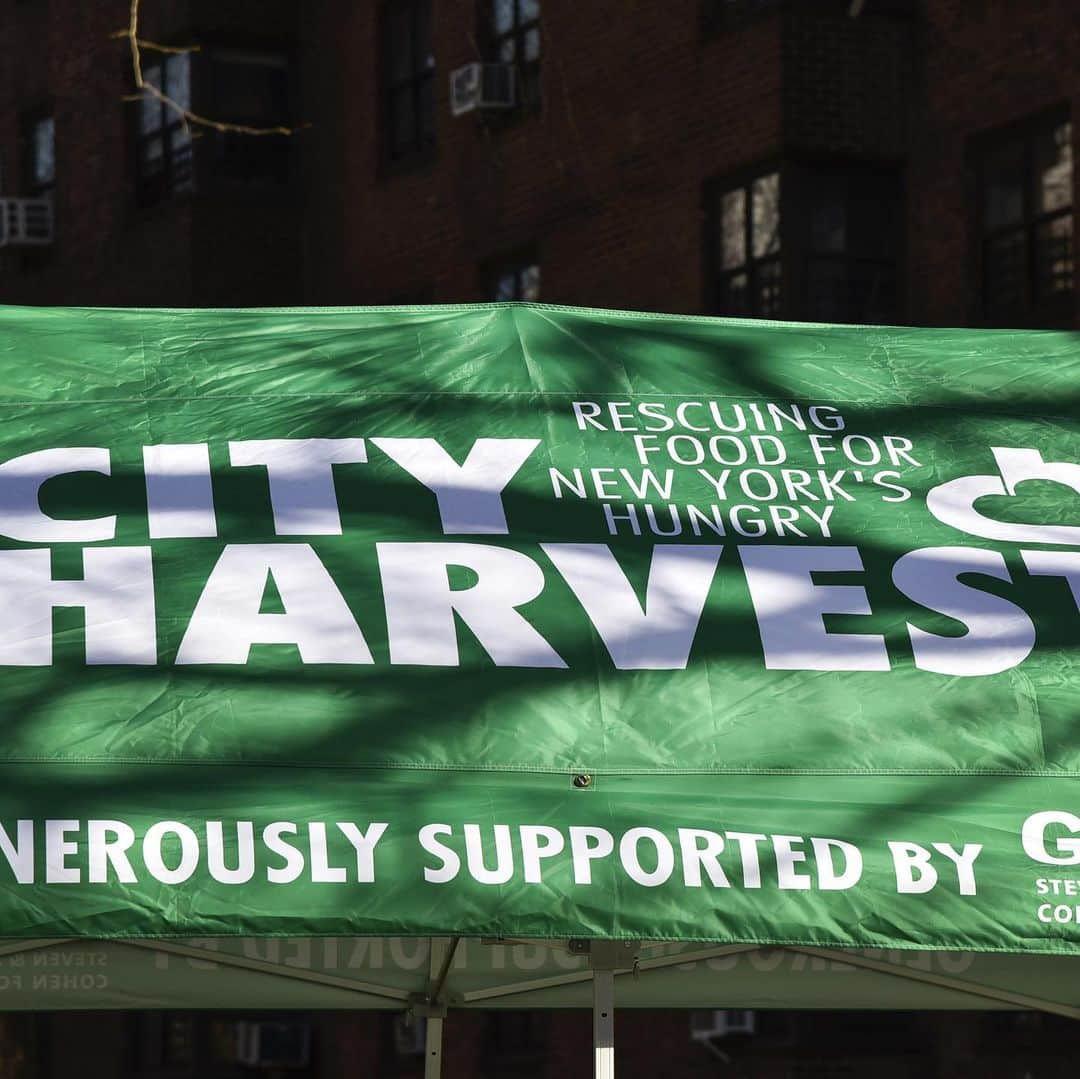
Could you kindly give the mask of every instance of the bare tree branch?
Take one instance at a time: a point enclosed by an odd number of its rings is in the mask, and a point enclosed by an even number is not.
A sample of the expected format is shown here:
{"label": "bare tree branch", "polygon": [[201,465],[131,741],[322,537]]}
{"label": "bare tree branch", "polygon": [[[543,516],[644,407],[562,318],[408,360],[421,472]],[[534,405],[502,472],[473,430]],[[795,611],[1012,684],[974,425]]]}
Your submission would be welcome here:
{"label": "bare tree branch", "polygon": [[146,49],[166,54],[180,54],[199,51],[200,46],[177,47],[167,46],[138,38],[138,27],[140,0],[131,0],[128,29],[116,32],[113,37],[128,39],[131,52],[133,74],[136,88],[139,92],[136,99],[149,95],[177,113],[188,128],[194,127],[254,136],[289,136],[311,125],[288,126],[284,125],[261,127],[221,121],[195,113],[170,97],[160,88],[144,78],[142,67],[142,50]]}

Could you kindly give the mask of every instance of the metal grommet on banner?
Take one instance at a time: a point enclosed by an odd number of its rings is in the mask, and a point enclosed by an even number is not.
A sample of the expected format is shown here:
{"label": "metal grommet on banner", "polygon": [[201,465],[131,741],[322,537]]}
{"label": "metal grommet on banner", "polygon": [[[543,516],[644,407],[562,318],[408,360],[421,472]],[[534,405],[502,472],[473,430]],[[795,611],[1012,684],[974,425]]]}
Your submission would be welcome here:
{"label": "metal grommet on banner", "polygon": [[585,773],[580,773],[573,777],[572,782],[574,787],[580,789],[585,789],[591,786],[593,782],[593,778],[591,774]]}

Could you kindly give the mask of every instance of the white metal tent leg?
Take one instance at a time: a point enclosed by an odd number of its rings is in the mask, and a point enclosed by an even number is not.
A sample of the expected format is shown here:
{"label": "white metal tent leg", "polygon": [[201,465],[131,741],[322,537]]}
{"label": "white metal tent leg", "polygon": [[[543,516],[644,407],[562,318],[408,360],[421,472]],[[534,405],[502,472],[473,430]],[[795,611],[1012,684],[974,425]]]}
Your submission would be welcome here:
{"label": "white metal tent leg", "polygon": [[429,1017],[427,1021],[425,1043],[425,1060],[424,1079],[440,1079],[441,1075],[443,1026],[444,1020],[440,1018]]}
{"label": "white metal tent leg", "polygon": [[613,970],[593,970],[593,1029],[594,1051],[594,1079],[615,1079],[614,1008],[614,986],[615,974]]}
{"label": "white metal tent leg", "polygon": [[459,943],[460,938],[432,938],[430,942],[429,975],[424,993],[412,997],[411,1011],[414,1018],[424,1018],[426,1022],[424,1079],[440,1079],[442,1073],[443,1035],[444,1020],[446,1015],[445,994],[446,981]]}

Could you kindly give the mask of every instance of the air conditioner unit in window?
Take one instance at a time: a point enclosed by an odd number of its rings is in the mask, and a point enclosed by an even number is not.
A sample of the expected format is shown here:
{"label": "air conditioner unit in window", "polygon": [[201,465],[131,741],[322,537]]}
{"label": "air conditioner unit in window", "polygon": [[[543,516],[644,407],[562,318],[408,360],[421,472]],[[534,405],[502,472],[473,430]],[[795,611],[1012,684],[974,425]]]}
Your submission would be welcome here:
{"label": "air conditioner unit in window", "polygon": [[516,100],[516,83],[514,67],[509,64],[487,64],[476,62],[462,66],[450,73],[451,113],[456,117],[475,110],[506,109],[514,107]]}
{"label": "air conditioner unit in window", "polygon": [[306,1068],[310,1061],[310,1027],[306,1023],[282,1021],[241,1021],[236,1024],[237,1063],[254,1068],[275,1069]]}
{"label": "air conditioner unit in window", "polygon": [[755,1018],[753,1010],[714,1010],[714,1011],[691,1012],[691,1036],[693,1040],[706,1042],[719,1038],[723,1038],[733,1035],[746,1035],[755,1033]]}
{"label": "air conditioner unit in window", "polygon": [[53,242],[53,206],[50,198],[9,198],[0,198],[0,248],[49,245]]}

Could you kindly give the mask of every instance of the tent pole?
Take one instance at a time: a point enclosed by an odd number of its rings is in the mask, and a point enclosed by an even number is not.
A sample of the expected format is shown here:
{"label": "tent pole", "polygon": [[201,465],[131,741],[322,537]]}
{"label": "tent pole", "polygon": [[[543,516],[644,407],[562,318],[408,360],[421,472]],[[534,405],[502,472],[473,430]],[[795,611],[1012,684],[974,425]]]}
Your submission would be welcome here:
{"label": "tent pole", "polygon": [[446,981],[460,941],[460,937],[446,938],[433,937],[430,942],[429,965],[429,976],[424,993],[412,995],[410,1011],[414,1018],[424,1018],[426,1022],[424,1060],[424,1079],[440,1079],[442,1073],[443,1033],[444,1022],[447,1012],[444,995]]}
{"label": "tent pole", "polygon": [[615,1079],[614,1011],[614,987],[615,971],[610,969],[593,969],[593,1031],[594,1053],[594,1079]]}
{"label": "tent pole", "polygon": [[443,1018],[429,1017],[426,1022],[424,1079],[440,1079],[442,1071],[442,1056]]}
{"label": "tent pole", "polygon": [[614,1030],[615,982],[616,972],[637,970],[640,941],[626,941],[570,940],[567,947],[571,954],[587,954],[592,972],[593,990],[594,1079],[615,1079],[615,1045]]}

